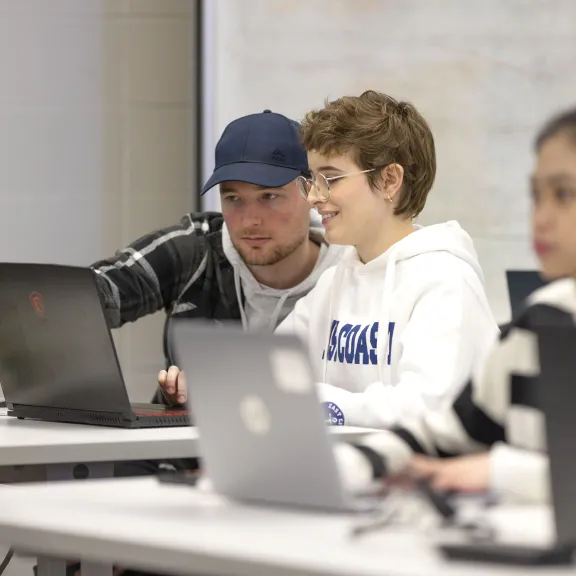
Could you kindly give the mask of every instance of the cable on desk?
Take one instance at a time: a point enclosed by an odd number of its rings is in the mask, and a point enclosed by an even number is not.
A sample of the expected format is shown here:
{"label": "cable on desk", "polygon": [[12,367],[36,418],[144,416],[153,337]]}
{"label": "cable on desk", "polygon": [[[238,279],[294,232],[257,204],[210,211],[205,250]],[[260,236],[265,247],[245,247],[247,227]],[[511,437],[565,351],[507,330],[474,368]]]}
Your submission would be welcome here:
{"label": "cable on desk", "polygon": [[14,554],[14,549],[10,548],[7,553],[2,562],[0,565],[0,576],[2,575],[9,564]]}

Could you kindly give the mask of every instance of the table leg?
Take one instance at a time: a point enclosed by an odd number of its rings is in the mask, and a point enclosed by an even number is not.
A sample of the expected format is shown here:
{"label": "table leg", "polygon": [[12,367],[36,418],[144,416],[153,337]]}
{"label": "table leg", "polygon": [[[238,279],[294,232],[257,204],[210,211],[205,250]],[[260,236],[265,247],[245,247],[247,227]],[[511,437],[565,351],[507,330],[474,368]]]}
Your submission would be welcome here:
{"label": "table leg", "polygon": [[[95,462],[91,463],[50,464],[46,466],[46,477],[47,481],[61,481],[108,478],[112,477],[114,472],[114,463],[110,462]],[[38,557],[38,576],[66,576],[66,561],[42,557]],[[113,570],[112,564],[98,563],[82,561],[81,566],[81,570],[82,576],[112,576]]]}
{"label": "table leg", "polygon": [[42,557],[38,557],[38,576],[66,576],[66,560],[48,558]]}
{"label": "table leg", "polygon": [[112,564],[99,564],[91,562],[82,561],[81,566],[81,570],[82,576],[111,576],[113,572],[113,568]]}

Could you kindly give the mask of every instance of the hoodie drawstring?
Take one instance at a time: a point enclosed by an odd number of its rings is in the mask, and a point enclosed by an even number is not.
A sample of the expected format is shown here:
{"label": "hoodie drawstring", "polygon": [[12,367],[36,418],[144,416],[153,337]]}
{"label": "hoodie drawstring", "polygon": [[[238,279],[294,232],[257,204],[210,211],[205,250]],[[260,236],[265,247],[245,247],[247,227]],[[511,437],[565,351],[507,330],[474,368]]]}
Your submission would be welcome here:
{"label": "hoodie drawstring", "polygon": [[389,325],[391,316],[392,304],[392,297],[394,289],[396,262],[396,253],[394,250],[390,255],[386,268],[386,274],[383,287],[382,306],[382,312],[379,320],[377,340],[377,353],[379,378],[380,382],[391,384],[391,364],[388,363],[388,350],[391,350],[390,344],[391,336],[389,332]]}
{"label": "hoodie drawstring", "polygon": [[240,311],[242,326],[243,330],[248,330],[248,324],[243,302],[242,292],[240,280],[240,276],[237,268],[235,266],[234,271],[234,281],[236,294]]}
{"label": "hoodie drawstring", "polygon": [[345,265],[337,264],[330,290],[329,299],[329,312],[325,338],[325,347],[323,363],[323,371],[322,382],[327,383],[327,373],[329,352],[331,336],[331,330],[334,312],[334,303],[339,300],[339,294],[345,272]]}
{"label": "hoodie drawstring", "polygon": [[292,292],[288,291],[280,297],[272,314],[269,325],[270,330],[274,330],[276,328],[278,319],[281,313],[283,307],[287,299],[290,297],[291,293]]}

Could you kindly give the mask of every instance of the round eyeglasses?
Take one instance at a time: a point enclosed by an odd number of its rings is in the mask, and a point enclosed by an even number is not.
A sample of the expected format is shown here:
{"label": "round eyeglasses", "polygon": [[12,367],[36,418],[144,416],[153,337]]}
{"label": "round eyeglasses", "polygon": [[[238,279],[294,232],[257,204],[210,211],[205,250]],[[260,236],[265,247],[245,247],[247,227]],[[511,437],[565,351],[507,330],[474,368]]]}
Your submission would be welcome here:
{"label": "round eyeglasses", "polygon": [[331,193],[330,183],[337,180],[348,177],[368,173],[373,171],[376,169],[370,169],[357,172],[348,173],[330,177],[327,177],[320,173],[319,173],[311,178],[307,178],[301,175],[297,179],[298,188],[301,195],[305,200],[309,200],[313,191],[317,201],[325,203],[329,200]]}

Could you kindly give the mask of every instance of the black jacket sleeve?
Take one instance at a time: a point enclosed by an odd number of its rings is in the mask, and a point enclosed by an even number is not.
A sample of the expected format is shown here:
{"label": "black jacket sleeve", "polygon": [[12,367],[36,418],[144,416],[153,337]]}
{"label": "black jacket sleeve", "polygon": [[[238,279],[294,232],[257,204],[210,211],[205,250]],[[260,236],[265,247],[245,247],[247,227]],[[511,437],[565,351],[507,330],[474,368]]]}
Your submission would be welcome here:
{"label": "black jacket sleeve", "polygon": [[117,252],[114,257],[97,262],[91,266],[96,272],[99,289],[103,300],[108,322],[111,328],[116,328],[162,309],[168,310],[173,302],[175,302],[202,265],[205,254],[204,244],[199,242],[197,237],[210,227],[208,221],[189,213],[176,225],[158,230],[140,238],[125,248]]}

